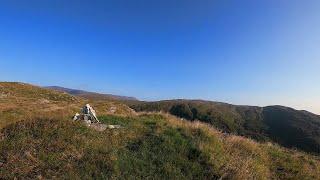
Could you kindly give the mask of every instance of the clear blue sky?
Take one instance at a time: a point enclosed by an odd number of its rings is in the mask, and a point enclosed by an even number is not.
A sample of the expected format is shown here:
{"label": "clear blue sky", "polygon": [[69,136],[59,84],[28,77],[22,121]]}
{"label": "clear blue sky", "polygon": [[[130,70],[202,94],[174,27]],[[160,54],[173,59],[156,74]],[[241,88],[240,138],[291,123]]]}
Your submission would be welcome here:
{"label": "clear blue sky", "polygon": [[204,99],[222,101],[237,104],[264,105],[279,104],[320,113],[320,0],[314,0],[232,0],[111,0],[1,0],[0,5],[0,81],[21,81],[41,85],[55,85],[101,92],[134,96],[143,100],[155,100],[177,98]]}

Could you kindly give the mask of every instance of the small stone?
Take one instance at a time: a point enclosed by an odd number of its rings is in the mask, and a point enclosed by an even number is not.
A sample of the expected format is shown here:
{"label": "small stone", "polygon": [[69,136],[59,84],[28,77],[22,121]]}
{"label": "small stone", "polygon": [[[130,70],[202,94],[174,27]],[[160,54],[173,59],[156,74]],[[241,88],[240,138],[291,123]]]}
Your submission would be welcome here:
{"label": "small stone", "polygon": [[80,116],[80,114],[78,113],[76,113],[73,118],[74,121],[79,120]]}
{"label": "small stone", "polygon": [[46,104],[50,103],[50,101],[46,99],[40,99],[39,102],[41,104]]}
{"label": "small stone", "polygon": [[110,106],[109,113],[114,114],[117,110],[118,109],[114,106],[112,106],[111,108]]}
{"label": "small stone", "polygon": [[4,98],[8,97],[8,95],[4,93],[0,93],[0,98]]}
{"label": "small stone", "polygon": [[107,128],[112,129],[118,129],[122,127],[119,125],[107,125]]}
{"label": "small stone", "polygon": [[90,116],[86,115],[84,115],[84,121],[88,121],[90,118]]}
{"label": "small stone", "polygon": [[277,170],[279,171],[283,171],[285,169],[282,167],[278,167]]}

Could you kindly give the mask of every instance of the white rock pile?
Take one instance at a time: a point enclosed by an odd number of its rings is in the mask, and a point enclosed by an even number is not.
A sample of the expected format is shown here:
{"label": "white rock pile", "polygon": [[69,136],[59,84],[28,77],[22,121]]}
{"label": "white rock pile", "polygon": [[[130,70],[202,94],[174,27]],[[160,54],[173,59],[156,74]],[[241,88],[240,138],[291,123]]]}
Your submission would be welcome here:
{"label": "white rock pile", "polygon": [[119,125],[106,125],[101,123],[97,117],[96,112],[89,104],[86,104],[81,110],[81,114],[77,113],[73,116],[73,120],[76,121],[80,121],[84,122],[87,126],[92,128],[98,131],[103,131],[107,129],[117,129],[122,127]]}
{"label": "white rock pile", "polygon": [[87,124],[96,123],[100,123],[100,122],[97,117],[96,114],[95,110],[88,104],[87,104],[82,108],[81,113],[82,114],[76,113],[73,118],[74,121],[81,120],[85,121]]}

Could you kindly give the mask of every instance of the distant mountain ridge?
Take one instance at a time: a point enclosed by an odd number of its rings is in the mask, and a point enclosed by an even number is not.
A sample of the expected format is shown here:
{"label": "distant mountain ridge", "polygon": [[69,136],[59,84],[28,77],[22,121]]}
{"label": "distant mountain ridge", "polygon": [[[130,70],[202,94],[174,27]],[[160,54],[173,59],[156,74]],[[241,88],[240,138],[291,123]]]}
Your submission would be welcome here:
{"label": "distant mountain ridge", "polygon": [[68,88],[57,86],[47,86],[43,88],[50,89],[65,92],[72,95],[76,96],[81,97],[92,100],[123,100],[125,101],[130,100],[128,101],[134,100],[138,100],[137,98],[133,97],[123,96],[110,94],[106,94],[100,93],[92,92],[81,90]]}

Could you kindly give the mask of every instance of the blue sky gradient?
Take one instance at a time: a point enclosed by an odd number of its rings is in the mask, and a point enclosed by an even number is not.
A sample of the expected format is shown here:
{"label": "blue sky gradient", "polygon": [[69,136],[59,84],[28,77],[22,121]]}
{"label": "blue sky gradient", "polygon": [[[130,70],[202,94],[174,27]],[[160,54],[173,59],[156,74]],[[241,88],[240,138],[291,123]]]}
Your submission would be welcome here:
{"label": "blue sky gradient", "polygon": [[134,96],[143,100],[154,100],[178,98],[203,99],[221,101],[237,104],[264,105],[279,104],[307,110],[320,114],[320,1],[316,0],[301,1],[297,0],[264,0],[260,1],[252,0],[235,1],[229,0],[216,1],[212,0],[97,0],[28,0],[5,0],[0,2],[0,81],[21,81],[41,85],[56,85],[93,91]]}

